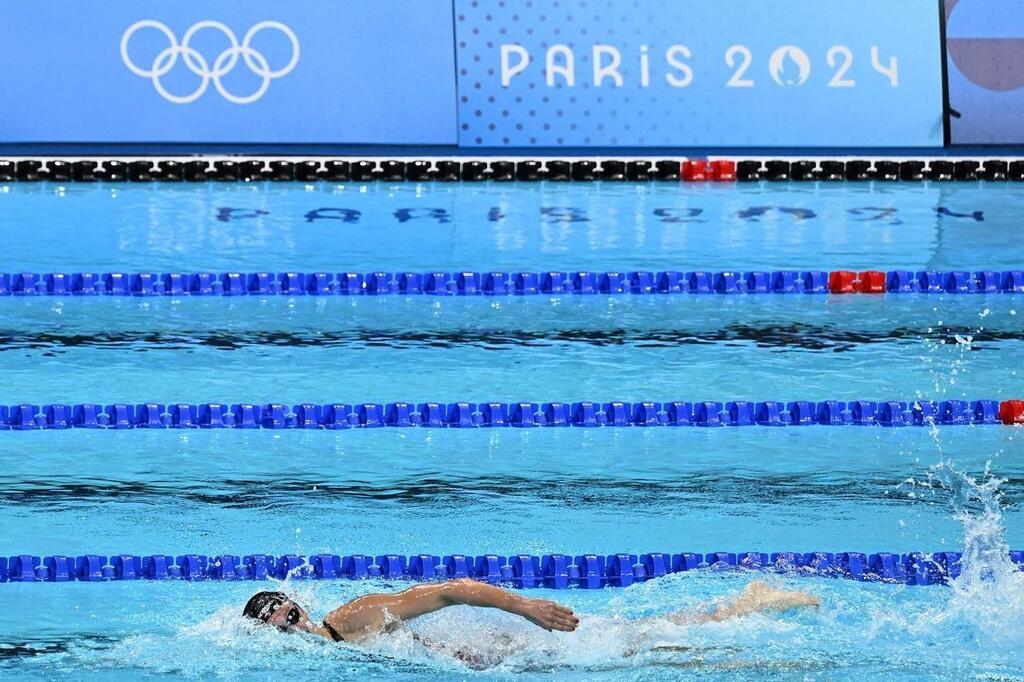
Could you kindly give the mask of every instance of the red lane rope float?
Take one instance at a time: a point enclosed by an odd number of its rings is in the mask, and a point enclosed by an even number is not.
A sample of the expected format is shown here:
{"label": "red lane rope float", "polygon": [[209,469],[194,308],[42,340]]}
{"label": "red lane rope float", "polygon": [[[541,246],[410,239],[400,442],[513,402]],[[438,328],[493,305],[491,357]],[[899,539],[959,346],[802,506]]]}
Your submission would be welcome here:
{"label": "red lane rope float", "polygon": [[999,416],[1001,421],[1007,425],[1024,425],[1024,400],[1007,400],[1000,403]]}
{"label": "red lane rope float", "polygon": [[887,273],[882,271],[864,271],[859,273],[851,271],[842,270],[831,272],[829,276],[829,289],[832,294],[863,293],[881,294],[887,292]]}
{"label": "red lane rope float", "polygon": [[701,160],[681,161],[680,174],[684,181],[736,181],[736,162],[729,160],[717,160],[713,161]]}

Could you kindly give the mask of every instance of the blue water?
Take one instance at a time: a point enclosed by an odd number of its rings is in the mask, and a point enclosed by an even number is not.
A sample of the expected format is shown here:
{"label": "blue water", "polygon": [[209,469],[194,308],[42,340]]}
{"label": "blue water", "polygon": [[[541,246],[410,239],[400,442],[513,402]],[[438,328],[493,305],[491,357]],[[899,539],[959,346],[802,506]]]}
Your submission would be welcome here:
{"label": "blue water", "polygon": [[[1022,431],[1003,426],[886,429],[839,428],[252,431],[0,431],[0,553],[402,553],[732,551],[900,551],[949,549],[1024,546]],[[271,402],[637,400],[1011,398],[1024,395],[1024,296],[539,297],[527,299],[338,298],[145,299],[0,299],[0,402]],[[0,230],[6,245],[0,271],[279,270],[875,268],[1020,269],[1024,188],[989,184],[774,184],[731,187],[663,184],[299,185],[38,185],[0,186]],[[742,573],[688,573],[620,590],[531,593],[565,601],[585,617],[573,635],[548,634],[500,614],[453,609],[414,623],[411,628],[443,650],[474,649],[494,666],[482,674],[413,640],[407,631],[361,649],[248,630],[236,613],[257,585],[216,583],[0,584],[0,671],[10,677],[162,678],[289,674],[448,679],[483,676],[631,679],[746,678],[1013,679],[1024,676],[1024,585],[980,550],[976,563],[997,576],[952,588],[907,587],[788,577],[775,579],[822,595],[822,611],[691,627],[628,622],[727,596],[750,579]],[[286,585],[321,615],[350,597],[399,587],[381,582],[295,583]],[[1005,479],[988,487],[932,467],[944,459],[963,471]],[[357,222],[304,217],[325,208],[361,211]]]}
{"label": "blue water", "polygon": [[78,270],[164,271],[223,270],[484,270],[833,269],[1007,269],[1020,266],[1019,229],[1024,186],[1004,183],[741,183],[737,185],[657,183],[360,184],[176,184],[154,183],[106,185],[35,183],[0,188],[0,230],[11,237],[5,243],[5,259],[25,271]]}

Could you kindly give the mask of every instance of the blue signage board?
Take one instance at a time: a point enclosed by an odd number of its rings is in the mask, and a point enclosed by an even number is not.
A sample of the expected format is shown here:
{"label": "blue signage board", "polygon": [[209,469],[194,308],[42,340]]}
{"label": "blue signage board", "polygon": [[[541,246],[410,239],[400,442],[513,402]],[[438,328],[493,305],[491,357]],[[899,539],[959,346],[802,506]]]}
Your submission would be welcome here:
{"label": "blue signage board", "polygon": [[613,3],[594,0],[455,0],[455,17],[460,145],[465,147],[710,146],[921,147],[943,145],[940,9],[935,0],[860,0],[853,2],[810,0],[734,0],[730,2],[658,0]]}
{"label": "blue signage board", "polygon": [[1024,144],[1024,2],[1020,0],[945,0],[948,71],[949,105],[954,114],[950,118],[950,136],[952,144]]}
{"label": "blue signage board", "polygon": [[293,0],[197,1],[134,0],[99,3],[92,0],[6,0],[0,4],[0,42],[4,54],[0,77],[0,136],[3,142],[99,142],[318,143],[450,145],[456,144],[455,75],[451,0]]}

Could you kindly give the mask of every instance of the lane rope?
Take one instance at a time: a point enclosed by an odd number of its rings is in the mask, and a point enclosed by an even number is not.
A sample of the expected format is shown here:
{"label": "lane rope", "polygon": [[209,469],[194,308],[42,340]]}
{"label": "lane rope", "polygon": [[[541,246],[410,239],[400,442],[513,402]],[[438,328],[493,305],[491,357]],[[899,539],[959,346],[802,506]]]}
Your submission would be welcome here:
{"label": "lane rope", "polygon": [[315,272],[85,273],[0,273],[0,296],[175,296],[362,295],[507,296],[511,295],[684,294],[935,294],[1024,293],[1024,270],[990,271],[854,271],[850,270],[816,271],[781,270],[777,271],[657,271],[599,272],[582,271],[516,272]]}
{"label": "lane rope", "polygon": [[954,181],[1024,181],[1024,159],[974,159],[959,157],[923,159],[853,159],[831,158],[809,159],[672,159],[598,158],[484,159],[461,157],[422,159],[343,158],[158,158],[150,157],[131,160],[95,159],[0,159],[0,181],[105,182],[202,182],[209,181],[232,182],[288,181],[311,182],[395,182],[565,181],[588,182],[654,181],[715,182],[750,181]]}
{"label": "lane rope", "polygon": [[0,405],[0,430],[28,431],[46,429],[178,429],[201,428],[270,429],[327,429],[424,427],[428,428],[639,427],[806,426],[810,425],[903,427],[907,426],[1024,424],[1024,400],[914,400],[904,401],[759,401],[521,402],[474,402],[306,403],[291,405],[280,403],[126,403],[32,404]]}
{"label": "lane rope", "polygon": [[[199,555],[53,555],[49,556],[17,555],[0,558],[0,582],[90,582],[181,579],[185,580],[350,579],[430,580],[468,578],[520,588],[584,589],[623,587],[675,573],[697,570],[752,570],[917,585],[946,584],[960,575],[962,552],[942,551],[933,553],[785,552],[747,552],[611,554],[477,555],[450,554],[441,556],[428,554],[342,555]],[[1010,551],[1010,560],[1024,571],[1024,551]]]}

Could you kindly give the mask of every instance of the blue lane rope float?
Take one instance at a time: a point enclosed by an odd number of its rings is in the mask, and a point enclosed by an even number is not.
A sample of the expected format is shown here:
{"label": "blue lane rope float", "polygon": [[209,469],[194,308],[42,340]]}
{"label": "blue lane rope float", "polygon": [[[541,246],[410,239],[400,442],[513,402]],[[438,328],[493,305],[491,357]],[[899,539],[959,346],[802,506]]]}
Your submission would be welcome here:
{"label": "blue lane rope float", "polygon": [[[211,556],[195,554],[172,555],[55,555],[49,556],[17,555],[0,558],[0,582],[89,582],[181,579],[185,580],[346,579],[385,578],[395,580],[426,580],[469,578],[521,588],[590,589],[627,586],[674,573],[701,569],[722,570],[748,569],[792,574],[918,585],[946,584],[960,575],[962,552],[943,551],[934,553],[784,552],[746,552],[613,554],[477,555],[361,555],[223,555]],[[1010,560],[1024,571],[1024,551],[1010,551]]]}
{"label": "blue lane rope float", "polygon": [[606,294],[750,294],[927,293],[938,294],[981,293],[1024,293],[1024,270],[994,271],[819,271],[784,270],[737,272],[684,271],[576,272],[557,271],[541,272],[340,272],[110,273],[0,273],[0,296],[87,296],[98,295],[121,296],[366,295],[505,296],[509,295]]}
{"label": "blue lane rope float", "polygon": [[279,403],[192,403],[34,404],[0,405],[0,430],[22,431],[69,428],[140,429],[234,428],[241,429],[325,429],[427,427],[443,428],[554,427],[679,427],[848,425],[893,427],[943,425],[1024,424],[1024,400],[975,400],[849,401],[763,401],[581,402],[392,403],[305,403],[294,405]]}

